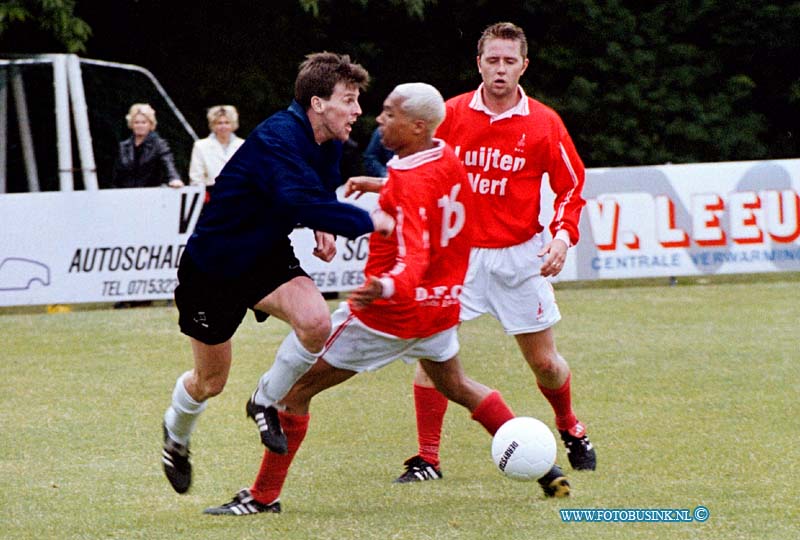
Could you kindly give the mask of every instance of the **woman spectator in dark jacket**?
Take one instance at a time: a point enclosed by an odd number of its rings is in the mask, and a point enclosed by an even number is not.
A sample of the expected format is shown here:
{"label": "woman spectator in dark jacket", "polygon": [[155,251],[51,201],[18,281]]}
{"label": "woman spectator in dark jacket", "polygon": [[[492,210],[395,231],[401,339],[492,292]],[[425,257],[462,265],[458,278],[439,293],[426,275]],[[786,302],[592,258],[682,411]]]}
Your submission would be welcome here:
{"label": "woman spectator in dark jacket", "polygon": [[119,143],[119,151],[112,175],[112,186],[116,188],[147,187],[155,187],[165,184],[176,188],[184,185],[176,170],[172,153],[167,142],[154,131],[157,124],[154,110],[149,104],[139,103],[132,105],[125,118],[133,136]]}

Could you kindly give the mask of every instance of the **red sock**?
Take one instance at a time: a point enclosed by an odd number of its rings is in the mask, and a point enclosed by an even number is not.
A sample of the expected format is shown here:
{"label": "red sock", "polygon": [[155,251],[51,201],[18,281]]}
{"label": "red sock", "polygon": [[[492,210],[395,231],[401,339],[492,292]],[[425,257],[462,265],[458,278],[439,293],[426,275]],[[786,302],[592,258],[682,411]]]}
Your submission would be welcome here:
{"label": "red sock", "polygon": [[427,387],[414,384],[413,388],[417,427],[419,455],[426,461],[438,467],[439,463],[439,451],[443,421],[448,405],[448,399],[433,387]]}
{"label": "red sock", "polygon": [[570,390],[571,372],[565,382],[559,389],[552,389],[546,388],[537,383],[542,393],[550,403],[555,413],[555,419],[557,430],[564,431],[572,428],[579,422],[572,409],[571,400],[571,388]]}
{"label": "red sock", "polygon": [[294,415],[280,411],[279,416],[282,428],[286,434],[288,446],[288,454],[281,455],[265,450],[260,469],[251,489],[252,497],[263,504],[269,504],[278,499],[292,461],[306,434],[310,417],[309,415]]}
{"label": "red sock", "polygon": [[506,422],[515,416],[514,414],[504,401],[501,395],[498,391],[494,390],[479,403],[472,413],[472,419],[478,421],[492,436]]}

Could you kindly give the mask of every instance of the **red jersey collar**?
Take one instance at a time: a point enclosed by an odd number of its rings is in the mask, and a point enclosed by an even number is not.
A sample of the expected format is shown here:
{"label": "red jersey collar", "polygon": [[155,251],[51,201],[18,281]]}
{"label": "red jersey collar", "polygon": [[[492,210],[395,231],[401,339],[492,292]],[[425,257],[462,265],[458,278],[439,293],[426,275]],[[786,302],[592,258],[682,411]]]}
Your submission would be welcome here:
{"label": "red jersey collar", "polygon": [[398,170],[406,170],[415,168],[429,162],[440,158],[443,153],[445,143],[442,139],[434,138],[433,140],[435,144],[432,148],[412,154],[401,159],[397,155],[393,156],[387,164],[387,166]]}
{"label": "red jersey collar", "polygon": [[481,83],[479,87],[475,92],[468,106],[477,111],[483,112],[490,117],[490,122],[493,122],[516,115],[526,116],[529,114],[528,99],[522,87],[518,84],[517,88],[520,98],[515,106],[499,114],[492,111],[486,106],[482,98],[482,90],[485,84]]}

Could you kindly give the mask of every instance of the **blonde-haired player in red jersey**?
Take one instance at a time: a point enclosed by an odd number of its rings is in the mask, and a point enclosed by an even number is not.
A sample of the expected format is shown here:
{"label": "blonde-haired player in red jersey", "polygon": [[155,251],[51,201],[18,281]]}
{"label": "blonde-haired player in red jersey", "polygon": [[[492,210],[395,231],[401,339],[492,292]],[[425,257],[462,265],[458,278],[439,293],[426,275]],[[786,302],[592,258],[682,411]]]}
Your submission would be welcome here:
{"label": "blonde-haired player in red jersey", "polygon": [[432,136],[445,114],[444,100],[436,89],[424,83],[410,83],[397,86],[384,102],[383,110],[378,118],[384,145],[397,154],[388,164],[389,176],[379,198],[379,207],[396,219],[395,231],[387,238],[375,233],[370,237],[369,255],[365,269],[366,283],[332,314],[332,333],[319,358],[307,373],[297,380],[280,403],[280,422],[287,437],[288,453],[284,455],[265,451],[260,470],[252,487],[239,491],[229,503],[206,509],[205,513],[217,515],[240,515],[281,511],[279,496],[290,465],[308,429],[310,400],[319,392],[343,382],[360,372],[376,370],[397,359],[416,361],[445,396],[467,408],[478,422],[491,434],[514,415],[498,393],[466,376],[456,355],[458,351],[459,295],[467,268],[474,229],[472,195],[463,166],[450,147]]}
{"label": "blonde-haired player in red jersey", "polygon": [[[579,242],[579,216],[583,205],[584,166],[558,113],[526,95],[518,81],[529,65],[525,32],[513,23],[503,22],[488,26],[478,42],[477,66],[483,80],[478,89],[447,100],[446,118],[435,134],[451,145],[466,167],[472,189],[476,197],[474,246],[461,298],[461,321],[469,321],[487,312],[499,320],[507,334],[514,336],[543,393],[555,412],[555,424],[565,444],[571,466],[578,470],[595,470],[596,456],[583,423],[578,421],[571,404],[571,369],[557,350],[552,328],[561,318],[548,277],[560,274],[570,246]],[[423,370],[416,369],[414,392],[418,434],[418,454],[405,462],[406,470],[396,481],[402,483],[441,478],[439,452],[442,425],[448,401],[436,389]],[[541,183],[545,172],[555,196],[555,216],[549,226],[553,239],[545,244],[539,219]],[[548,495],[565,496],[563,489],[548,489],[563,484],[563,473],[556,467],[540,481]],[[358,191],[377,191],[376,179],[359,178],[353,188]]]}

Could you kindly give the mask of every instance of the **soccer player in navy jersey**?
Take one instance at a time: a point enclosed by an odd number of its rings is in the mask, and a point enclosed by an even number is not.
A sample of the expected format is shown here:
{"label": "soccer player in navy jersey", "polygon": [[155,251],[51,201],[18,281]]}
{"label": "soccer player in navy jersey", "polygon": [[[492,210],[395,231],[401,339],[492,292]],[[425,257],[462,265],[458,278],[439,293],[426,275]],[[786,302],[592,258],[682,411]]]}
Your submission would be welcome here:
{"label": "soccer player in navy jersey", "polygon": [[[344,141],[348,140],[353,124],[362,112],[358,102],[360,92],[366,88],[370,76],[363,67],[350,61],[349,56],[326,52],[308,55],[300,67],[295,83],[295,98],[287,109],[270,116],[253,131],[217,177],[213,196],[206,204],[182,256],[178,272],[179,284],[175,292],[181,331],[190,337],[195,367],[177,378],[170,405],[164,415],[162,460],[165,474],[176,492],[184,493],[190,488],[192,471],[189,459],[189,441],[195,425],[208,400],[223,391],[232,361],[231,338],[250,308],[260,322],[272,315],[288,323],[293,328],[276,353],[276,363],[283,371],[272,381],[262,379],[259,386],[267,399],[278,400],[290,389],[280,381],[296,379],[313,365],[331,331],[330,313],[323,296],[297,261],[288,235],[298,226],[314,229],[316,241],[315,255],[328,262],[335,256],[335,234],[353,238],[375,231],[390,234],[395,221],[381,211],[370,213],[336,199],[335,189],[343,183],[338,169]],[[276,453],[287,453],[286,442],[275,408],[254,397],[247,402],[247,414],[257,423],[263,444]]]}

